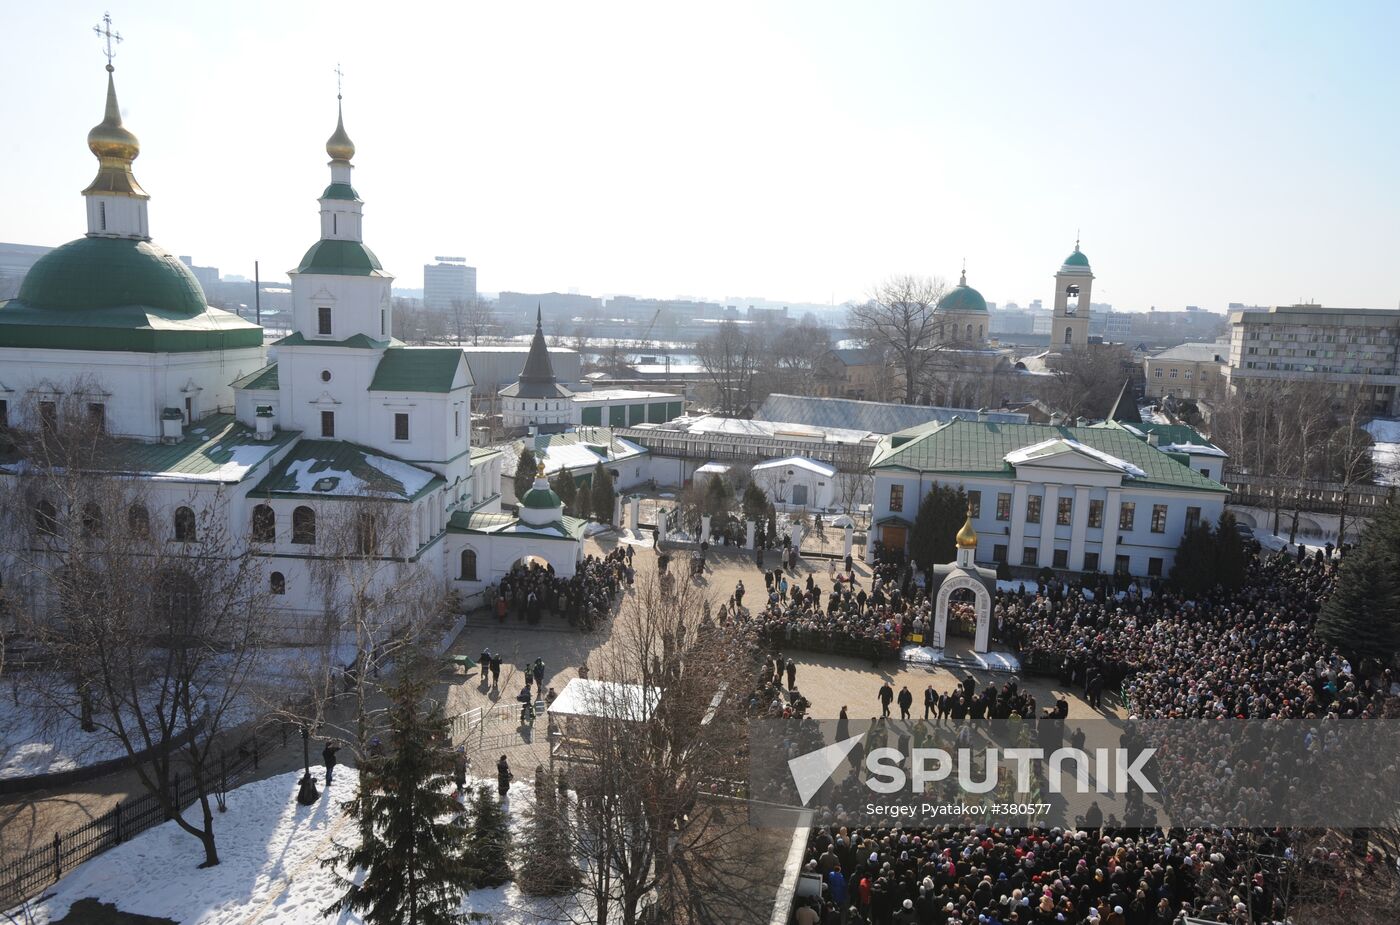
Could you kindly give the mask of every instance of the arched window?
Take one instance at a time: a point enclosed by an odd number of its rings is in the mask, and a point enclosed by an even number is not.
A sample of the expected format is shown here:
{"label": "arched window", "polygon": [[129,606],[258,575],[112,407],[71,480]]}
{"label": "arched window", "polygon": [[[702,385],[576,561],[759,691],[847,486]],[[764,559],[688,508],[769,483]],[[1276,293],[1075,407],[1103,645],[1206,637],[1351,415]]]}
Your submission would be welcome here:
{"label": "arched window", "polygon": [[134,537],[143,538],[148,536],[150,527],[148,509],[143,505],[138,503],[132,505],[128,511],[128,531]]}
{"label": "arched window", "polygon": [[286,591],[286,583],[284,574],[280,572],[272,572],[269,581],[269,589],[271,594],[276,595],[284,595]]}
{"label": "arched window", "polygon": [[276,530],[275,513],[269,504],[260,504],[254,507],[252,514],[252,541],[262,543],[272,543],[276,541]]}
{"label": "arched window", "polygon": [[316,516],[314,510],[308,506],[303,505],[296,508],[293,513],[292,520],[292,542],[298,544],[314,544],[316,540]]}
{"label": "arched window", "polygon": [[460,557],[460,571],[459,580],[468,581],[477,581],[477,555],[474,549],[467,548],[462,550]]}
{"label": "arched window", "polygon": [[193,577],[182,568],[163,568],[156,577],[154,600],[154,614],[171,645],[189,644],[195,638],[201,605],[201,596],[199,588]]}
{"label": "arched window", "polygon": [[174,520],[175,540],[181,542],[193,542],[197,541],[196,519],[193,510],[185,505],[177,508],[174,514]]}
{"label": "arched window", "polygon": [[57,536],[60,532],[56,507],[48,499],[42,499],[36,504],[34,514],[36,531],[42,535]]}
{"label": "arched window", "polygon": [[1068,345],[1072,343],[1072,328],[1066,326],[1064,333],[1064,344]]}
{"label": "arched window", "polygon": [[101,537],[104,532],[103,514],[101,509],[95,502],[89,502],[84,505],[82,513],[82,526],[85,537]]}
{"label": "arched window", "polygon": [[970,322],[966,326],[966,338],[968,341],[972,341],[973,331],[973,326]]}

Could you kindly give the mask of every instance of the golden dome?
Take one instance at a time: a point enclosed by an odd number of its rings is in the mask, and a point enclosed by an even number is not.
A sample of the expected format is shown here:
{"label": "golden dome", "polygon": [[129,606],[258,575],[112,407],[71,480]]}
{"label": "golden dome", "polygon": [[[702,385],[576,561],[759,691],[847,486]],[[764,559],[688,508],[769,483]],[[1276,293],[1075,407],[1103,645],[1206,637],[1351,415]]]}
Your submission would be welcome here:
{"label": "golden dome", "polygon": [[140,153],[138,138],[123,126],[117,101],[112,73],[114,68],[109,64],[107,97],[103,121],[91,129],[88,135],[88,147],[100,161],[99,173],[84,193],[111,193],[146,198],[146,194],[136,181],[131,171],[131,163]]}
{"label": "golden dome", "polygon": [[326,144],[326,152],[334,160],[349,161],[355,153],[355,147],[344,128],[340,105],[338,100],[338,114],[336,130],[328,140]]}
{"label": "golden dome", "polygon": [[139,142],[135,135],[123,127],[116,96],[112,74],[113,67],[108,66],[109,78],[105,112],[103,121],[91,129],[88,136],[89,147],[93,154],[100,158],[115,158],[129,161],[135,159],[139,154]]}
{"label": "golden dome", "polygon": [[546,478],[546,472],[545,463],[544,459],[539,459],[537,463],[537,473],[536,471],[537,478]]}
{"label": "golden dome", "polygon": [[955,540],[957,547],[961,549],[975,549],[977,545],[978,539],[976,532],[972,524],[972,519],[971,508],[969,507],[967,518],[964,524],[956,535]]}

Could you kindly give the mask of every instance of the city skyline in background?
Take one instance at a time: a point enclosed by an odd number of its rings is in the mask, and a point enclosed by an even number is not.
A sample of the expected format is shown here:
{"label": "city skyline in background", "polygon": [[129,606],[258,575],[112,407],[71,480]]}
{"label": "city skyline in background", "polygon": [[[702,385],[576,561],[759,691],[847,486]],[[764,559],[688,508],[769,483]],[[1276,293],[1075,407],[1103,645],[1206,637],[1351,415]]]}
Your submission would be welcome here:
{"label": "city skyline in background", "polygon": [[[1400,190],[1388,165],[1400,157],[1400,128],[1372,114],[1394,111],[1398,83],[1385,77],[1384,40],[1398,14],[1381,4],[1326,11],[1290,3],[1288,12],[1197,7],[1212,23],[1089,4],[1070,17],[1034,7],[1011,19],[973,8],[900,5],[857,11],[827,5],[732,7],[706,19],[649,7],[547,8],[548,15],[425,4],[407,24],[365,7],[248,5],[233,22],[213,10],[182,10],[177,21],[140,2],[112,10],[123,37],[115,63],[124,120],[143,142],[135,172],[152,196],[152,234],[172,250],[232,274],[278,279],[297,261],[314,226],[325,139],[334,125],[335,64],[345,69],[345,124],[357,147],[355,184],[366,201],[366,238],[404,289],[422,288],[422,266],[438,253],[462,254],[480,273],[477,289],[827,303],[863,299],[884,277],[907,272],[955,279],[966,256],[969,282],[996,303],[1042,300],[1078,229],[1097,274],[1095,297],[1121,311],[1301,302],[1384,308],[1398,304],[1391,262],[1400,234],[1393,220]],[[103,58],[90,28],[102,11],[69,5],[14,10],[13,28],[31,37],[0,64],[15,92],[0,100],[12,193],[0,240],[50,246],[72,238],[82,225],[79,192],[94,168],[83,138],[101,116]]]}

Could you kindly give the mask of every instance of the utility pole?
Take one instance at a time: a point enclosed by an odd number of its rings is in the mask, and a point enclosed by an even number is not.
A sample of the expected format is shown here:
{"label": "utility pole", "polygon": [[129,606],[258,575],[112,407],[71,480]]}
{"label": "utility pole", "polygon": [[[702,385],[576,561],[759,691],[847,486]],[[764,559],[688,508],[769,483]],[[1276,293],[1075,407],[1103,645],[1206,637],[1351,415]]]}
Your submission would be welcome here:
{"label": "utility pole", "polygon": [[259,262],[255,260],[255,319],[257,324],[261,325],[260,314],[260,285]]}

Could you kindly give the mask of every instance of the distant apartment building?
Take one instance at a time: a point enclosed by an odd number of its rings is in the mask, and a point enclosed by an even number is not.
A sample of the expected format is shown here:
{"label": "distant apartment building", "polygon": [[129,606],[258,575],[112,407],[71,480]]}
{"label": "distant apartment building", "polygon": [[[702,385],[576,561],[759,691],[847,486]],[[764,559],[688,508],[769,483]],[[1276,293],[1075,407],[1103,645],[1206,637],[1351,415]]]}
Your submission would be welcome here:
{"label": "distant apartment building", "polygon": [[39,259],[50,251],[49,247],[0,242],[0,299],[10,298],[17,294],[21,283],[28,271]]}
{"label": "distant apartment building", "polygon": [[1357,396],[1372,413],[1392,415],[1400,411],[1400,310],[1337,308],[1308,304],[1230,311],[1229,384],[1232,390],[1246,393],[1284,383],[1311,382],[1326,384],[1338,404]]}
{"label": "distant apartment building", "polygon": [[527,293],[504,291],[498,294],[495,313],[503,319],[515,319],[524,320],[535,315],[537,308],[553,322],[571,319],[578,316],[597,312],[603,305],[601,298],[575,293]]}
{"label": "distant apartment building", "polygon": [[220,279],[220,272],[218,267],[200,266],[193,265],[192,256],[180,256],[179,258],[191,271],[205,293],[206,298],[212,298],[219,287]]}
{"label": "distant apartment building", "polygon": [[884,401],[903,396],[903,377],[893,363],[887,361],[882,351],[872,348],[844,348],[827,351],[817,362],[816,377],[816,394],[821,397]]}
{"label": "distant apartment building", "polygon": [[1144,358],[1145,396],[1149,401],[1158,401],[1169,396],[1179,399],[1206,400],[1218,400],[1223,397],[1227,383],[1226,369],[1229,345],[1221,342],[1197,343],[1183,343]]}
{"label": "distant apartment building", "polygon": [[436,257],[437,264],[424,264],[424,287],[423,304],[426,309],[438,311],[447,311],[458,305],[465,306],[475,301],[477,293],[477,268],[466,265],[465,258],[451,257]]}

